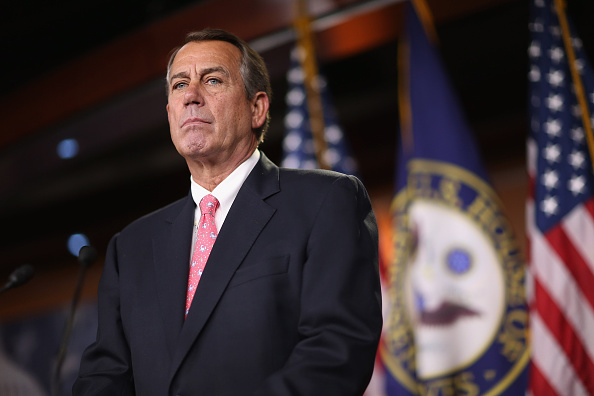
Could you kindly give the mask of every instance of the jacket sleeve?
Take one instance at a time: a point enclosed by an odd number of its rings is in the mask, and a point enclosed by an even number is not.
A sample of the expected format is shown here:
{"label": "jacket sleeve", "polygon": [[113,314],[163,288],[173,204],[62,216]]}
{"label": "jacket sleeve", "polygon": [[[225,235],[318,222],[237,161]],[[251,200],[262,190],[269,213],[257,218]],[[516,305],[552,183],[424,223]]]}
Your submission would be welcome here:
{"label": "jacket sleeve", "polygon": [[99,295],[98,305],[99,325],[96,340],[85,351],[82,358],[79,375],[73,386],[73,396],[97,396],[101,395],[110,396],[114,395],[125,396],[135,394],[133,383],[130,352],[120,319],[119,280],[118,265],[116,249],[118,234],[111,239],[108,247],[103,271],[99,286]]}
{"label": "jacket sleeve", "polygon": [[254,396],[295,396],[299,395],[352,396],[362,395],[371,377],[382,326],[381,297],[378,264],[378,233],[376,220],[366,190],[356,177],[345,176],[337,179],[325,197],[315,221],[308,242],[307,259],[304,264],[299,326],[300,339],[285,366],[268,378]]}

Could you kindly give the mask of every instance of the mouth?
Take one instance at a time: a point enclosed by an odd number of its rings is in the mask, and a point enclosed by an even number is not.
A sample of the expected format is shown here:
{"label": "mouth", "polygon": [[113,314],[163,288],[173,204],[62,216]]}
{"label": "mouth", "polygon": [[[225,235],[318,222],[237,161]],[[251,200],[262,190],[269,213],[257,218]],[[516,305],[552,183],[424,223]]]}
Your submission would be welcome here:
{"label": "mouth", "polygon": [[183,122],[182,127],[184,127],[190,125],[195,125],[208,124],[212,123],[210,121],[200,118],[196,117],[192,117],[187,119]]}

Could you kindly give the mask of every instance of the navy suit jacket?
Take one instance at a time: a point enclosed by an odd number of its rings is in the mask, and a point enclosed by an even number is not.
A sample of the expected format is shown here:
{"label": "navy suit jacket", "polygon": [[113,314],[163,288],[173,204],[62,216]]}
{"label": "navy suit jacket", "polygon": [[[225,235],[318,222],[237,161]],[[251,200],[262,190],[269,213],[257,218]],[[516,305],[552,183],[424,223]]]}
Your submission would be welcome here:
{"label": "navy suit jacket", "polygon": [[279,169],[263,155],[242,186],[219,233],[198,287],[188,317],[183,320],[195,206],[191,195],[132,223],[112,239],[109,245],[98,293],[99,326],[96,341],[85,351],[73,395],[182,395],[227,396],[256,395],[308,395],[337,396],[362,395],[370,379],[382,324],[378,261],[377,225],[366,190],[357,178],[332,172]]}

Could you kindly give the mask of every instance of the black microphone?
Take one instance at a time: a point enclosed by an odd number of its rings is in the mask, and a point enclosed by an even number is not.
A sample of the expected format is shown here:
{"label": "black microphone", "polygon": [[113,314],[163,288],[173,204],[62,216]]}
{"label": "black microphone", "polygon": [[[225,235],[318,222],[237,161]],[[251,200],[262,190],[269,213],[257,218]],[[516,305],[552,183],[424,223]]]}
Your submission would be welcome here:
{"label": "black microphone", "polygon": [[0,291],[0,295],[1,294],[8,290],[22,285],[29,281],[33,277],[34,273],[33,267],[29,264],[25,264],[15,269],[15,270],[11,273],[7,282]]}
{"label": "black microphone", "polygon": [[78,304],[86,270],[97,260],[98,256],[97,250],[91,246],[84,246],[79,250],[78,261],[80,266],[77,283],[71,304],[70,311],[66,324],[57,358],[52,384],[52,396],[58,396],[60,388],[60,382],[61,370],[67,351],[68,344],[73,325],[76,308]]}
{"label": "black microphone", "polygon": [[94,247],[90,246],[84,246],[79,250],[78,260],[82,267],[87,268],[89,267],[97,260],[98,256],[97,250]]}

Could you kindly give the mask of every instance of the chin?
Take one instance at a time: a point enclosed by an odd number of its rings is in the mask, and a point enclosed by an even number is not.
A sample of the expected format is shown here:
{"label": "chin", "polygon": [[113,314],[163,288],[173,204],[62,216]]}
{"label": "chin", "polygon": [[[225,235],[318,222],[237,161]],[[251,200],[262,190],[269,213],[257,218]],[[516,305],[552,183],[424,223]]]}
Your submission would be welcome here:
{"label": "chin", "polygon": [[187,139],[180,144],[175,146],[180,154],[185,157],[198,155],[199,157],[206,149],[207,145],[205,139]]}

